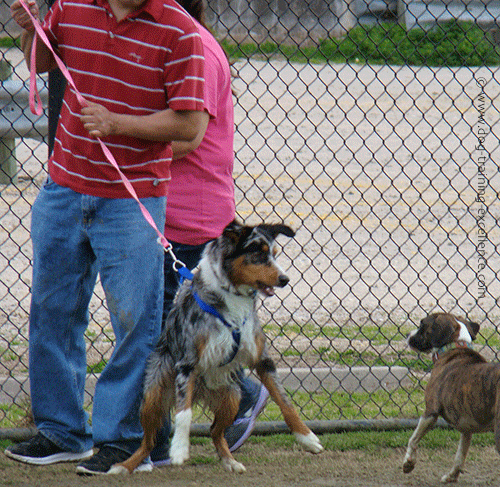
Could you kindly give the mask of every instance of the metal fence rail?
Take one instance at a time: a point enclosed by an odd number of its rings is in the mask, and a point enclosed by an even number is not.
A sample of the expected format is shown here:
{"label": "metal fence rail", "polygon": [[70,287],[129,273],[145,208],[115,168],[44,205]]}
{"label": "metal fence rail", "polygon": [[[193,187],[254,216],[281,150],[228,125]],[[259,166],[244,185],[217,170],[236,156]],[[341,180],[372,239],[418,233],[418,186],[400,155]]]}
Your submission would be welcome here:
{"label": "metal fence rail", "polygon": [[[499,159],[500,70],[490,57],[497,51],[499,2],[336,0],[332,2],[236,2],[232,0],[209,0],[209,21],[229,52],[238,47],[252,56],[233,58],[236,115],[235,170],[237,213],[244,222],[284,221],[297,229],[297,238],[283,243],[281,258],[292,284],[261,304],[260,314],[283,380],[306,420],[325,423],[337,420],[404,420],[418,416],[423,395],[413,394],[425,382],[427,362],[406,349],[405,336],[426,313],[438,309],[468,315],[483,326],[478,345],[489,359],[496,359],[499,341],[497,333],[500,260],[496,252],[500,241],[498,196],[500,189]],[[0,354],[0,429],[19,428],[29,423],[27,340],[31,274],[29,229],[31,205],[46,174],[47,147],[43,138],[26,138],[9,130],[0,141]],[[113,336],[102,293],[98,287],[91,304],[91,320],[87,333],[89,372],[87,404],[91,407],[92,384],[112,350]],[[468,21],[463,30],[476,29],[468,41],[457,41],[451,33],[419,56],[420,62],[404,60],[409,37],[416,53],[445,21],[455,18]],[[27,79],[27,70],[17,47],[3,47],[1,63],[12,66],[3,76],[17,83]],[[12,106],[18,107],[19,117],[28,112],[15,92],[0,108],[0,126],[12,122]],[[5,39],[19,34],[9,17],[6,1],[1,0],[0,15]],[[267,407],[262,418],[277,420],[271,405]],[[2,101],[11,82],[2,84]],[[39,120],[33,128],[46,135]],[[447,49],[445,61],[435,61]],[[470,62],[476,55],[484,61]]]}

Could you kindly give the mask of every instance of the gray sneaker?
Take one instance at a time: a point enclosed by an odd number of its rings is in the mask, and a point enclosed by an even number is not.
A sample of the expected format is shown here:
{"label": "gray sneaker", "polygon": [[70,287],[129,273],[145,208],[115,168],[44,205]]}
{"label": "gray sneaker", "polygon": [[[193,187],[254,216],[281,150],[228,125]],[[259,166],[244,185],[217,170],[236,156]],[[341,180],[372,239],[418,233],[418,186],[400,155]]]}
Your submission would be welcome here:
{"label": "gray sneaker", "polygon": [[35,465],[48,465],[61,462],[68,462],[81,461],[89,458],[94,454],[92,449],[85,452],[77,453],[65,451],[40,433],[37,433],[37,435],[25,442],[7,447],[4,452],[7,457],[25,463]]}
{"label": "gray sneaker", "polygon": [[228,428],[226,430],[224,435],[228,443],[229,448],[231,452],[236,451],[248,438],[251,434],[255,426],[256,419],[265,406],[266,405],[269,394],[266,388],[262,384],[259,393],[255,398],[255,402],[252,405],[246,412],[244,416],[238,419]]}

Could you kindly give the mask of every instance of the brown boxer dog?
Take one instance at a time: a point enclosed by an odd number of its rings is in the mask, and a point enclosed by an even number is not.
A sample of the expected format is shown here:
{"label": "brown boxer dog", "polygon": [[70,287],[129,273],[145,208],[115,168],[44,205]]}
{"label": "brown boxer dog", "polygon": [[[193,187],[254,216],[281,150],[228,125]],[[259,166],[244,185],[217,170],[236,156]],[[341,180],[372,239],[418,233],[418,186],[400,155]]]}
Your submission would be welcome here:
{"label": "brown boxer dog", "polygon": [[449,473],[442,477],[441,482],[456,482],[464,464],[473,433],[490,431],[494,431],[496,448],[500,454],[500,364],[487,362],[480,354],[472,349],[472,343],[479,330],[479,325],[460,317],[445,313],[434,313],[421,320],[419,329],[410,334],[407,341],[410,347],[420,352],[431,352],[434,364],[425,392],[425,413],[421,416],[418,425],[409,441],[403,466],[404,473],[412,472],[416,463],[416,450],[418,443],[435,424],[439,416],[443,417],[447,422],[461,433],[460,441],[453,466]]}

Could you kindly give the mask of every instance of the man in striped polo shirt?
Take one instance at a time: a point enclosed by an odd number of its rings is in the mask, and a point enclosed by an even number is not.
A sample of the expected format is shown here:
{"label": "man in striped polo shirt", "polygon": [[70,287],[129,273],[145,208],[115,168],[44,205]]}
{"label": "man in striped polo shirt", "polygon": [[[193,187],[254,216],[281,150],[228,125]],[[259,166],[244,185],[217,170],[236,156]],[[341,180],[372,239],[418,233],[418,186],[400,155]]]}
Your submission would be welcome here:
{"label": "man in striped polo shirt", "polygon": [[[143,435],[138,415],[145,364],[160,332],[163,297],[163,248],[115,169],[105,156],[97,138],[105,143],[159,229],[164,229],[166,200],[172,153],[170,140],[194,140],[203,128],[203,89],[204,69],[203,46],[195,23],[174,0],[56,0],[43,22],[43,28],[57,54],[61,57],[86,103],[81,107],[73,88],[66,87],[52,153],[49,160],[49,176],[32,208],[33,274],[30,320],[30,376],[32,408],[38,434],[29,441],[8,448],[5,453],[10,457],[26,463],[44,465],[62,461],[85,461],[76,467],[79,474],[105,474],[114,463],[125,460],[138,446]],[[88,307],[98,275],[105,294],[115,337],[114,350],[96,384],[91,427],[83,406],[86,374],[86,350],[84,335],[88,325]],[[21,45],[28,62],[35,33],[34,27],[19,1],[15,0],[11,7],[13,17],[23,29]],[[51,51],[38,39],[36,53],[36,71],[45,72],[57,67]],[[40,12],[33,1],[28,7],[36,17]],[[143,464],[140,470],[151,470],[151,464]],[[93,456],[93,447],[100,449]]]}

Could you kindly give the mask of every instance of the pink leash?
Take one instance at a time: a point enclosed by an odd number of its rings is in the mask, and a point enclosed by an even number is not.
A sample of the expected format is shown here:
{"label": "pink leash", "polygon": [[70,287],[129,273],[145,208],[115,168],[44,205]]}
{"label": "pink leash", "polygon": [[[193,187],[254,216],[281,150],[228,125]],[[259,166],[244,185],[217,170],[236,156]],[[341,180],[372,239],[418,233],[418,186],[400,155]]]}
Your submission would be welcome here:
{"label": "pink leash", "polygon": [[[172,246],[165,237],[158,229],[152,217],[145,206],[140,201],[131,183],[122,172],[112,154],[100,138],[97,138],[105,156],[118,172],[123,183],[130,194],[138,203],[142,213],[146,220],[158,235],[158,242],[164,246],[166,252],[169,252],[174,262],[173,266],[176,271],[181,267],[185,267],[185,264],[178,260],[172,250]],[[31,18],[37,34],[42,40],[52,53],[57,64],[62,73],[74,91],[80,104],[86,106],[87,102],[78,90],[74,82],[68,69],[54,51],[38,20],[34,18],[24,0],[20,0],[21,4]],[[41,115],[43,110],[36,83],[36,49],[37,37],[35,34],[32,47],[30,61],[30,92],[29,99],[31,112],[37,115]]]}

